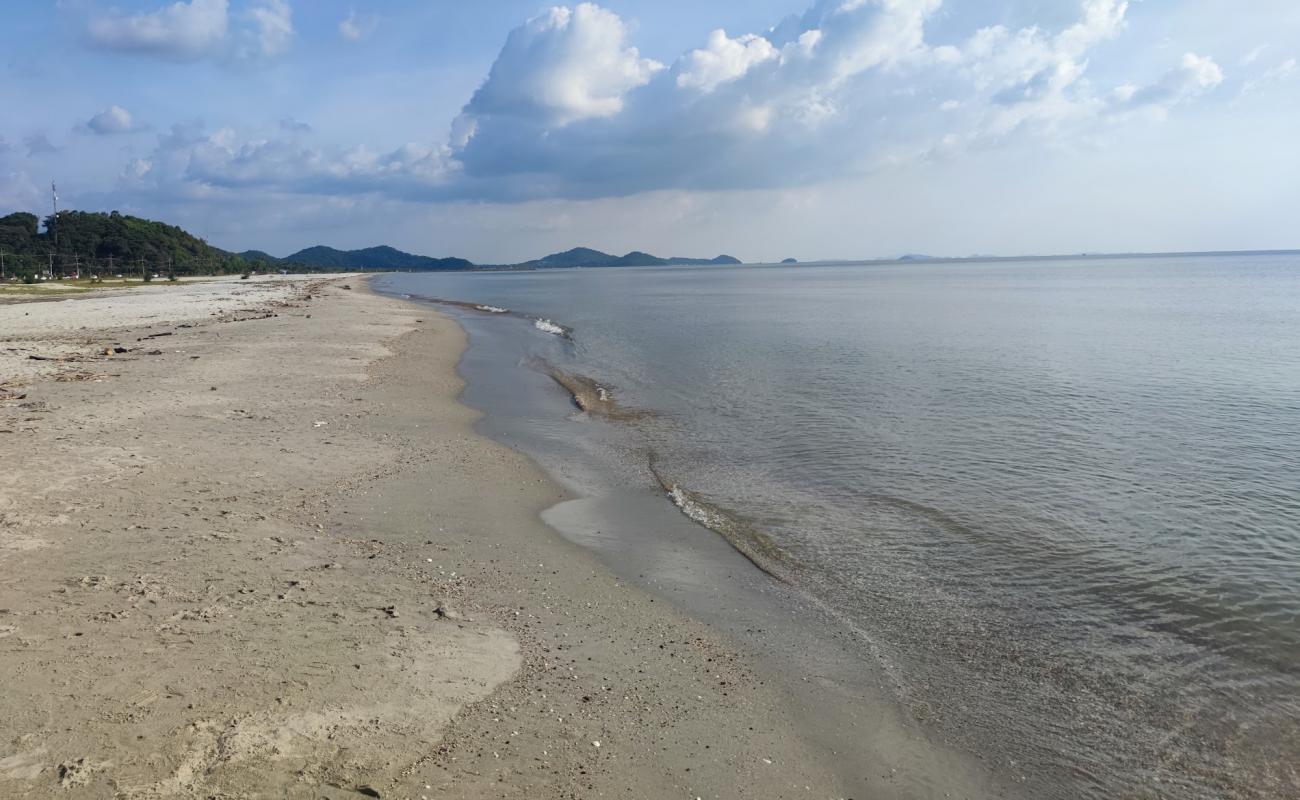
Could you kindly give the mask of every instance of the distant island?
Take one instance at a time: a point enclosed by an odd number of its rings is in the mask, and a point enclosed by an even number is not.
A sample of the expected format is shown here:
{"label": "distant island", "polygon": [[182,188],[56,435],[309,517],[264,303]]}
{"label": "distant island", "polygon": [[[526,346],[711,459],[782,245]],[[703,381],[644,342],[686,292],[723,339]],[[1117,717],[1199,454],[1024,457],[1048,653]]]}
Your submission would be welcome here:
{"label": "distant island", "polygon": [[779,263],[789,265],[799,264],[798,260],[794,258],[785,258]]}
{"label": "distant island", "polygon": [[663,258],[639,251],[632,251],[620,257],[585,247],[579,247],[560,253],[552,254],[535,260],[509,266],[527,269],[536,269],[578,267],[610,267],[688,265],[742,265],[740,260],[728,255],[720,255],[711,259],[682,257]]}

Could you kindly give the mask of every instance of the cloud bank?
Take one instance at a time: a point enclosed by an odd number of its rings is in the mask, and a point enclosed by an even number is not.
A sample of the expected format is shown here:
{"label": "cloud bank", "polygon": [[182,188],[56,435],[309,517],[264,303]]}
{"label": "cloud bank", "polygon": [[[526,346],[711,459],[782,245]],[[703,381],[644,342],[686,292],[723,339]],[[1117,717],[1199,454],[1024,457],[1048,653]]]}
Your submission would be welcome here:
{"label": "cloud bank", "polygon": [[183,61],[192,61],[210,57],[244,59],[271,58],[286,51],[294,36],[291,7],[288,0],[257,0],[233,16],[228,0],[179,0],[156,10],[134,14],[112,11],[94,16],[89,22],[86,33],[91,43],[105,50]]}
{"label": "cloud bank", "polygon": [[[407,200],[484,200],[513,202],[544,198],[600,198],[663,190],[717,190],[803,186],[911,161],[947,158],[1025,138],[1059,144],[1100,134],[1143,117],[1156,120],[1212,91],[1225,80],[1214,59],[1190,52],[1150,79],[1100,87],[1088,75],[1099,45],[1123,35],[1128,5],[1124,0],[1082,0],[1076,21],[1056,31],[988,25],[942,45],[927,39],[927,28],[943,0],[818,0],[806,13],[783,20],[764,32],[735,35],[716,29],[670,64],[644,56],[632,42],[630,28],[616,13],[591,3],[551,8],[510,32],[486,78],[462,109],[447,136],[385,152],[313,144],[307,133],[255,135],[175,129],[161,138],[157,151],[126,172],[126,179],[180,192],[258,187],[292,193],[329,195],[372,194]],[[199,53],[226,36],[227,0],[193,0],[138,17],[116,18],[101,32],[105,41],[174,55]],[[245,38],[252,35],[262,56],[282,52],[294,36],[288,0],[261,0],[244,19]],[[338,29],[351,40],[355,18],[349,16]]]}

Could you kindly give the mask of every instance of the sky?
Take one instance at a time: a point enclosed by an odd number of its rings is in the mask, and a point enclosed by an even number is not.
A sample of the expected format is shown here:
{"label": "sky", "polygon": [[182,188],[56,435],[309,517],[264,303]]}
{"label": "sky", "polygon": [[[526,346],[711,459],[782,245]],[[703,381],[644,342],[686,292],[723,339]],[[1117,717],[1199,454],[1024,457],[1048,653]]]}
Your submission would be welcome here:
{"label": "sky", "polygon": [[226,250],[260,249],[282,256],[317,243],[346,249],[384,243],[423,254],[505,264],[576,246],[688,256],[730,254],[749,261],[943,255],[1298,248],[1300,239],[1300,1],[1276,0],[619,0],[561,5],[514,0],[4,0],[0,15],[0,210],[48,213],[53,180],[64,208],[119,211],[176,223]]}

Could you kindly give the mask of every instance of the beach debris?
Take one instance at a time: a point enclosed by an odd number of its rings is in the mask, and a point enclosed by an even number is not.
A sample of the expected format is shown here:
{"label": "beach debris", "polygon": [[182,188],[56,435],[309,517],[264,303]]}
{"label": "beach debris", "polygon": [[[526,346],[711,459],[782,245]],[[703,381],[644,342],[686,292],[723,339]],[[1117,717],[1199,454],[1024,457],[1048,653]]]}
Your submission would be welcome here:
{"label": "beach debris", "polygon": [[340,288],[344,290],[351,290],[352,288],[350,284],[343,284]]}
{"label": "beach debris", "polygon": [[381,798],[381,794],[373,788],[367,785],[357,787],[356,791],[357,793],[368,797],[377,798]]}
{"label": "beach debris", "polygon": [[593,747],[598,748],[602,747],[601,746],[601,742],[599,741],[592,741],[591,743]]}
{"label": "beach debris", "polygon": [[454,621],[461,619],[461,615],[445,602],[441,602],[435,609],[435,613],[439,618]]}
{"label": "beach debris", "polygon": [[91,774],[97,767],[93,764],[89,763],[84,756],[75,760],[62,762],[56,767],[61,787],[68,788],[82,786],[88,783]]}
{"label": "beach debris", "polygon": [[395,605],[391,605],[386,607],[381,610],[390,618],[396,618],[400,615]]}
{"label": "beach debris", "polygon": [[327,421],[316,420],[313,424],[313,428],[318,428],[323,427],[328,425]]}

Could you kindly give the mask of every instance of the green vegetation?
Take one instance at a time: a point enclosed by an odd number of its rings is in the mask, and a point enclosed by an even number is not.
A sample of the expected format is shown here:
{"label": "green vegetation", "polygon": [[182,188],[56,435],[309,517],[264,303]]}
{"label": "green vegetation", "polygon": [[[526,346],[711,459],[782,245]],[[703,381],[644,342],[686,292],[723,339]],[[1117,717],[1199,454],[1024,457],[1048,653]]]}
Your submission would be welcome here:
{"label": "green vegetation", "polygon": [[[124,277],[151,281],[159,276],[175,281],[178,276],[236,274],[246,277],[257,271],[283,270],[297,272],[368,270],[442,271],[475,269],[475,264],[461,258],[434,258],[407,253],[387,246],[345,251],[323,246],[310,247],[281,260],[258,249],[235,253],[211,246],[206,241],[172,225],[113,212],[62,211],[41,221],[35,214],[20,212],[0,217],[0,281],[33,283],[45,279]],[[742,263],[726,254],[710,259],[673,257],[663,258],[636,250],[620,257],[588,248],[576,248],[509,268],[598,267]]]}
{"label": "green vegetation", "polygon": [[461,258],[434,258],[410,254],[387,246],[381,246],[349,251],[343,251],[323,246],[316,246],[299,251],[282,261],[326,269],[361,268],[368,269],[437,271],[473,269],[474,263]]}
{"label": "green vegetation", "polygon": [[218,274],[245,269],[242,258],[214,247],[178,227],[122,214],[64,211],[44,219],[45,231],[40,230],[36,215],[18,212],[0,218],[0,252],[3,256],[6,278],[41,274],[55,276],[183,274]]}

